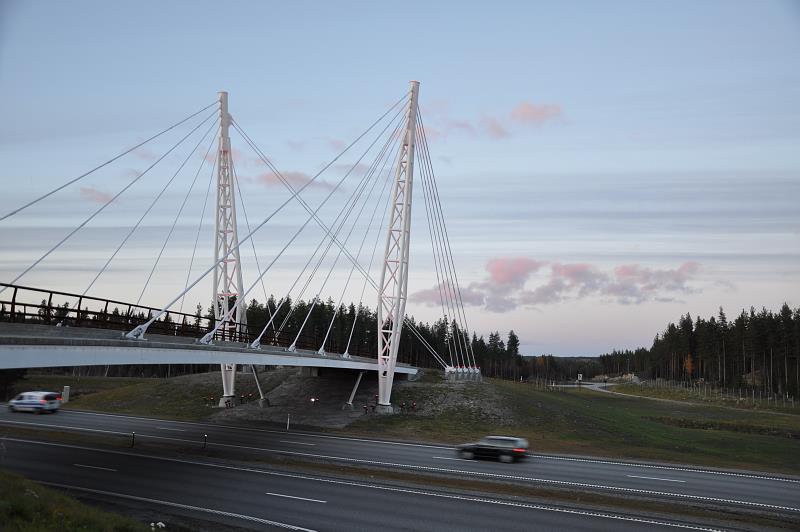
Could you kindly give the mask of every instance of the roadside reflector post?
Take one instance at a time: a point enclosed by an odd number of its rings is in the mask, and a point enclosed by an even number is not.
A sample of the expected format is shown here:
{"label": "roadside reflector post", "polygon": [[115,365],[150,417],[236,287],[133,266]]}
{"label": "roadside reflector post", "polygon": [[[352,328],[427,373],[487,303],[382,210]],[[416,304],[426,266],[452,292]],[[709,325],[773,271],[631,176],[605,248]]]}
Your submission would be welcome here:
{"label": "roadside reflector post", "polygon": [[287,433],[289,431],[290,423],[290,413],[287,413],[287,420],[286,429]]}
{"label": "roadside reflector post", "polygon": [[207,441],[208,437],[207,434],[204,434],[204,441],[203,448],[206,449],[207,445]]}
{"label": "roadside reflector post", "polygon": [[135,432],[132,432],[131,435],[131,445],[130,443],[131,448],[133,448],[135,444]]}

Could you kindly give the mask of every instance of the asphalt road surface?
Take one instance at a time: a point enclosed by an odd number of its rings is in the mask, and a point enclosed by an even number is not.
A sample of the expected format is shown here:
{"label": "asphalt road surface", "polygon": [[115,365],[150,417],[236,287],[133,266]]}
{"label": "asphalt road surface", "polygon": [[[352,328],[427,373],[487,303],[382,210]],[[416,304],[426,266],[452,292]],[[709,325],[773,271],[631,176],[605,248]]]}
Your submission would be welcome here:
{"label": "asphalt road surface", "polygon": [[[3,464],[35,480],[156,500],[152,505],[167,502],[238,514],[227,518],[264,527],[266,520],[319,530],[387,528],[396,529],[477,530],[519,530],[531,527],[581,529],[651,528],[654,524],[584,512],[569,513],[527,504],[511,505],[500,501],[381,487],[304,475],[280,475],[244,469],[227,469],[193,459],[185,462],[86,449],[72,446],[27,443],[6,439]],[[2,408],[0,425],[25,427],[40,426],[55,430],[71,430],[99,434],[129,435],[134,431],[138,440],[201,444],[206,433],[210,449],[236,448],[258,454],[317,459],[332,463],[371,465],[408,472],[423,471],[469,479],[500,479],[527,485],[568,487],[621,496],[642,494],[681,503],[704,502],[800,514],[800,480],[794,478],[711,470],[533,454],[527,461],[513,464],[460,460],[450,447],[381,441],[320,434],[244,428],[62,410],[56,415],[13,414]]]}

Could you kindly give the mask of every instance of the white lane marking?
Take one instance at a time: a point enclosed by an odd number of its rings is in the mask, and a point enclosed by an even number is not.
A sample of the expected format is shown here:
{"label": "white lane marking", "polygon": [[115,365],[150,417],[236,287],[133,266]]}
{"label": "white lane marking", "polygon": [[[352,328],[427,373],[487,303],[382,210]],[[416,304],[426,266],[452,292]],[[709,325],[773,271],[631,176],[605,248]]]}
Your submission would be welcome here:
{"label": "white lane marking", "polygon": [[[741,500],[717,498],[713,497],[613,486],[519,476],[434,467],[346,458],[262,448],[240,446],[224,444],[214,444],[223,447],[247,448],[283,454],[294,455],[386,466],[391,466],[400,468],[445,473],[454,473],[487,478],[497,478],[585,488],[605,489],[620,492],[627,492],[723,503],[800,512],[800,508]],[[8,437],[4,437],[4,441],[11,441],[57,447],[80,449],[95,452],[99,452],[181,463],[218,468],[282,476],[292,476],[250,468],[237,467],[189,460],[151,456],[143,454],[95,448],[91,447]],[[148,436],[154,438],[186,442],[192,440],[185,440],[155,436]]]}
{"label": "white lane marking", "polygon": [[458,461],[462,461],[473,462],[473,460],[470,460],[461,458],[447,457],[434,456],[431,458],[436,459],[447,460]]}
{"label": "white lane marking", "polygon": [[181,432],[185,432],[185,429],[180,429],[168,427],[162,427],[158,426],[160,427],[155,427],[160,430],[165,430]]}
{"label": "white lane marking", "polygon": [[[538,454],[530,454],[529,457],[553,460],[571,461],[628,467],[636,467],[677,471],[735,477],[800,484],[800,479],[726,471],[709,470],[696,468],[609,460],[601,459]],[[452,447],[426,444],[398,442],[362,438],[358,438],[301,432],[293,432],[292,435],[309,437],[392,445],[452,450]],[[169,423],[189,425],[210,428],[222,428],[253,432],[286,434],[286,431],[253,428],[220,424],[206,424],[194,422],[169,420]],[[86,411],[61,409],[62,411],[71,414],[102,416],[157,422],[165,422],[161,419]],[[6,422],[0,419],[0,423]]]}
{"label": "white lane marking", "polygon": [[327,501],[308,498],[301,497],[282,494],[266,492],[266,496],[267,495],[278,497],[294,499],[312,502],[321,503],[327,503]]}
{"label": "white lane marking", "polygon": [[669,479],[654,477],[643,476],[631,475],[626,475],[627,477],[634,478],[644,479],[655,480],[671,482],[685,483],[686,481],[683,480]]}
{"label": "white lane marking", "polygon": [[72,465],[80,468],[84,468],[100,470],[112,472],[116,472],[119,470],[115,469],[102,467],[76,463]]}
{"label": "white lane marking", "polygon": [[308,446],[314,446],[317,444],[311,443],[293,441],[281,440],[278,442],[283,443]]}
{"label": "white lane marking", "polygon": [[51,482],[42,481],[38,481],[38,483],[63,489],[72,490],[117,497],[121,498],[191,510],[240,519],[276,527],[304,532],[316,532],[315,530],[252,516],[207,508],[189,505],[168,501],[142,497],[121,493],[69,485]]}

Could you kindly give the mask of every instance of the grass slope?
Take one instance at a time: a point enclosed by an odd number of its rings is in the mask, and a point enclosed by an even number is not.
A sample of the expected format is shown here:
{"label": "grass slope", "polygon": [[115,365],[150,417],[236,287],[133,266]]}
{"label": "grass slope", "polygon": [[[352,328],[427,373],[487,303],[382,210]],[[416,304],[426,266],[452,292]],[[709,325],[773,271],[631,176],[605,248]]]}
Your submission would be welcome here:
{"label": "grass slope", "polygon": [[120,532],[149,530],[149,528],[131,519],[85,505],[77,500],[58,491],[47,488],[12,473],[0,471],[0,529],[7,531],[29,532],[72,531],[108,531]]}
{"label": "grass slope", "polygon": [[[214,411],[208,405],[211,397],[218,401],[221,390],[221,381],[218,373],[174,377],[169,379],[147,378],[119,378],[52,376],[31,376],[16,384],[15,389],[19,391],[28,390],[61,390],[64,385],[71,385],[71,398],[64,408],[111,412],[191,421],[202,419]],[[251,394],[258,398],[257,389],[252,378],[237,378],[237,394]]]}
{"label": "grass slope", "polygon": [[[464,387],[462,406],[445,409],[433,415],[403,414],[360,421],[350,427],[356,432],[377,436],[416,439],[453,443],[473,439],[488,434],[512,434],[528,438],[532,451],[597,455],[626,459],[659,460],[710,466],[765,470],[800,475],[800,416],[770,415],[704,405],[669,403],[583,390],[548,391],[538,390],[531,386],[503,381],[491,381],[487,384],[471,384]],[[431,400],[437,395],[448,393],[444,385],[431,384],[422,389],[406,388],[401,392],[410,396],[399,400]],[[503,407],[504,415],[495,415],[475,403],[490,401],[492,392]]]}

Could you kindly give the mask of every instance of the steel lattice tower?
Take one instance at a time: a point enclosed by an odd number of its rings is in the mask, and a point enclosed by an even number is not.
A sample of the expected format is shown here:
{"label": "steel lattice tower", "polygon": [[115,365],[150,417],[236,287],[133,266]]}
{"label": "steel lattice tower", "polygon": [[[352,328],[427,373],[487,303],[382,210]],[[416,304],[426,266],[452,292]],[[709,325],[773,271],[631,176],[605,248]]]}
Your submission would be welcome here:
{"label": "steel lattice tower", "polygon": [[387,410],[391,408],[391,393],[407,298],[407,290],[411,212],[417,108],[418,102],[419,82],[413,80],[410,84],[410,96],[407,113],[406,128],[403,138],[391,196],[390,216],[382,270],[379,287],[377,311],[378,333],[379,406]]}
{"label": "steel lattice tower", "polygon": [[[234,323],[225,323],[221,329],[224,338],[236,339],[236,332],[246,333],[246,303],[241,296],[244,292],[237,229],[234,176],[233,176],[229,133],[230,117],[228,110],[228,92],[219,92],[220,110],[220,129],[217,162],[217,185],[215,235],[215,262],[219,262],[214,270],[213,289],[213,304],[216,321],[222,320],[232,304],[236,304],[236,312],[232,315]],[[234,384],[236,364],[221,364],[223,387],[223,396],[220,401],[220,406],[224,406],[225,401],[234,396]],[[221,258],[226,256],[232,250],[230,256],[219,263]]]}

